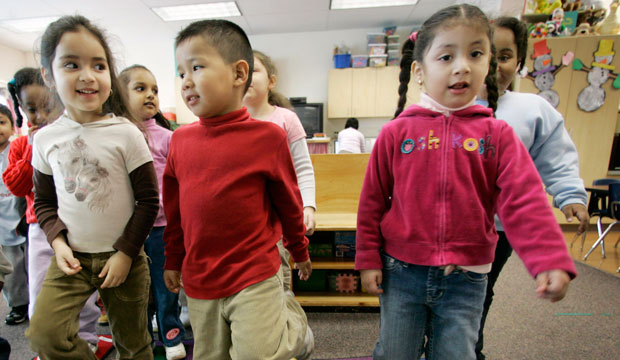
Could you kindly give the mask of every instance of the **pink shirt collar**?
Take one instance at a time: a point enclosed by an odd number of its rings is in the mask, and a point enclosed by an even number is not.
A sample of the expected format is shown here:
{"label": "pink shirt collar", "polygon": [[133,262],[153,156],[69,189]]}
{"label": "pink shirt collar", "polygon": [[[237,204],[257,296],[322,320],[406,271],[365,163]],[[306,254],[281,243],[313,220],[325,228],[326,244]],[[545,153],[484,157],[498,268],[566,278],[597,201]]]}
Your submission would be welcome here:
{"label": "pink shirt collar", "polygon": [[418,105],[425,108],[442,114],[448,116],[457,111],[462,110],[471,106],[474,105],[476,98],[474,98],[467,104],[461,107],[457,108],[449,108],[444,106],[435,100],[427,94],[423,92],[420,99]]}

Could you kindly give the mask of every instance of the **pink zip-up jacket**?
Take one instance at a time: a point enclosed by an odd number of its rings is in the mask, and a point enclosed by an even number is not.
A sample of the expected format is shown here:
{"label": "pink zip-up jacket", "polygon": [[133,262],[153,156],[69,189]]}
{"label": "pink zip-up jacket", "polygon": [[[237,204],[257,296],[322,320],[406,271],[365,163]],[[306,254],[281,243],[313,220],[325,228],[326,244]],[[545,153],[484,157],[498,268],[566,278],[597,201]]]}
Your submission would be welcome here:
{"label": "pink zip-up jacket", "polygon": [[365,177],[358,210],[355,269],[382,269],[381,250],[406,263],[429,266],[440,266],[452,264],[470,266],[487,264],[493,261],[497,238],[494,222],[494,213],[499,215],[511,244],[533,277],[544,271],[558,269],[566,271],[572,278],[576,276],[576,268],[568,252],[563,235],[546,197],[541,180],[525,147],[506,122],[493,118],[490,109],[477,105],[455,112],[448,117],[413,104],[397,118],[383,126],[372,151]]}

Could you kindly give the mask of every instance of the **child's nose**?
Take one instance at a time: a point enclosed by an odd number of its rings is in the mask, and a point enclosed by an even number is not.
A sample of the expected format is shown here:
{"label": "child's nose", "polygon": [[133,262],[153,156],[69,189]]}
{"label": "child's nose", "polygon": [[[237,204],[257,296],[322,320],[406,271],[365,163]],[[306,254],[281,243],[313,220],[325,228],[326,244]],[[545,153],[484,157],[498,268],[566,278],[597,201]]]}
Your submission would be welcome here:
{"label": "child's nose", "polygon": [[468,73],[470,72],[470,66],[469,61],[468,61],[462,57],[457,57],[454,62],[454,66],[453,70],[455,74],[459,74]]}
{"label": "child's nose", "polygon": [[80,81],[89,82],[94,80],[94,77],[91,70],[89,68],[85,67],[80,72],[79,79]]}

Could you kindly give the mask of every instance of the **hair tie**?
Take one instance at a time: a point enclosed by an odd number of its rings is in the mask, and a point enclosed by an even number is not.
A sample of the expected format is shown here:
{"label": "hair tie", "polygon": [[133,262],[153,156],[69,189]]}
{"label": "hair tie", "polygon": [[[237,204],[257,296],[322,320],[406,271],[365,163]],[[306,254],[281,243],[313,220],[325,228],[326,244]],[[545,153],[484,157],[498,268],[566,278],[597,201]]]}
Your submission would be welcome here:
{"label": "hair tie", "polygon": [[16,81],[14,77],[13,79],[8,82],[8,84],[15,85],[16,83]]}
{"label": "hair tie", "polygon": [[417,38],[418,31],[417,31],[410,33],[409,39],[414,42],[418,39]]}

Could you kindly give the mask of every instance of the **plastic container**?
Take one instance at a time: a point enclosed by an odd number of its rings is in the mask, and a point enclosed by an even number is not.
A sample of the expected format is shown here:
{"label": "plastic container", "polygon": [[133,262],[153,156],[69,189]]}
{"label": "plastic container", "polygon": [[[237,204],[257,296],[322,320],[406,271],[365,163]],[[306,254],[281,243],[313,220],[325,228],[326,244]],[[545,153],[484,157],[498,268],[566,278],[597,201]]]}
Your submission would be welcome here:
{"label": "plastic container", "polygon": [[387,44],[387,51],[395,50],[400,52],[400,44],[398,43]]}
{"label": "plastic container", "polygon": [[390,44],[399,44],[400,35],[390,35],[388,36],[387,37],[387,43]]}
{"label": "plastic container", "polygon": [[368,60],[368,55],[352,55],[352,67],[355,68],[362,68],[367,66]]}
{"label": "plastic container", "polygon": [[367,36],[367,43],[370,44],[381,43],[385,43],[385,34],[383,33],[368,33]]}
{"label": "plastic container", "polygon": [[371,67],[381,67],[386,66],[386,61],[388,56],[389,55],[386,54],[382,55],[377,55],[369,56],[368,66]]}
{"label": "plastic container", "polygon": [[351,65],[351,55],[349,54],[338,54],[334,55],[334,67],[337,68],[349,68]]}
{"label": "plastic container", "polygon": [[388,36],[395,34],[397,27],[395,26],[384,27],[384,34]]}
{"label": "plastic container", "polygon": [[386,53],[387,45],[386,43],[377,43],[373,44],[368,44],[368,54],[371,55],[381,55]]}
{"label": "plastic container", "polygon": [[400,66],[400,57],[398,58],[388,58],[387,65],[390,66]]}

